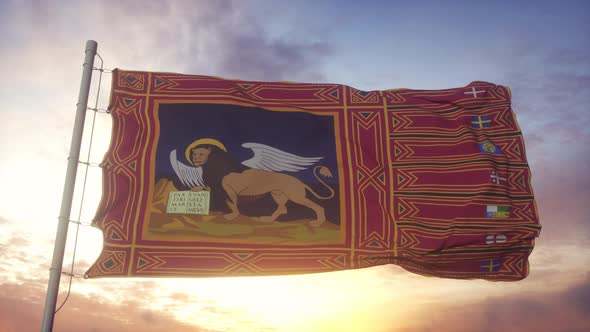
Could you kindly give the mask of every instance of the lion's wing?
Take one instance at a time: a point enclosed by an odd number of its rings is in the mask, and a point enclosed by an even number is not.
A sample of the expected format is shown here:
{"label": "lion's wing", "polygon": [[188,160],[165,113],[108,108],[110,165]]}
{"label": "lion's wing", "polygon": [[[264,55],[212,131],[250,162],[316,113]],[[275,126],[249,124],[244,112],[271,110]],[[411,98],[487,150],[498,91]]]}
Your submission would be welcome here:
{"label": "lion's wing", "polygon": [[280,172],[285,171],[294,172],[303,170],[316,163],[324,157],[303,157],[292,154],[270,146],[258,143],[243,143],[242,147],[251,149],[254,153],[254,157],[241,163],[249,167],[263,170]]}
{"label": "lion's wing", "polygon": [[202,167],[194,167],[186,165],[178,160],[176,150],[172,150],[170,154],[170,161],[171,165],[179,179],[184,185],[189,187],[200,186],[204,186],[202,175]]}

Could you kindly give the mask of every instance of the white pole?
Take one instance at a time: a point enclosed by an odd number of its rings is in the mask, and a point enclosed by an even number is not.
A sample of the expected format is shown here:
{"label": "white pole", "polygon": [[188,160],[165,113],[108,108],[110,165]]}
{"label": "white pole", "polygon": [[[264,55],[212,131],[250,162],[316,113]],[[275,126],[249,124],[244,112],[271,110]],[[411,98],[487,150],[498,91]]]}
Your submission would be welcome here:
{"label": "white pole", "polygon": [[51,332],[53,329],[53,325],[61,275],[72,203],[74,193],[76,176],[82,139],[92,75],[95,56],[97,52],[97,42],[89,39],[86,44],[85,57],[76,113],[74,126],[71,143],[60,213],[58,220],[58,225],[47,291],[41,330],[43,332]]}

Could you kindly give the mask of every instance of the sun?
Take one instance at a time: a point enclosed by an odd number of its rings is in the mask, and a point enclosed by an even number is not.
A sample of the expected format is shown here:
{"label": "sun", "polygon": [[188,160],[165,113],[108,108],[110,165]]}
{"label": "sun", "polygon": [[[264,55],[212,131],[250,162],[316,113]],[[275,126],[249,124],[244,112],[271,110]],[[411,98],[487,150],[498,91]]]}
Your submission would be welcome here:
{"label": "sun", "polygon": [[298,331],[392,331],[389,319],[394,320],[398,318],[395,310],[386,309],[391,312],[387,321],[383,321],[384,303],[395,301],[397,296],[393,294],[384,294],[380,288],[370,287],[375,280],[375,275],[369,271],[344,271],[340,272],[289,276],[216,278],[200,279],[176,279],[170,282],[166,280],[166,290],[174,292],[181,291],[189,297],[182,303],[175,303],[175,315],[178,320],[199,326],[206,316],[208,327],[229,329],[228,324],[240,322],[235,328],[241,331]]}

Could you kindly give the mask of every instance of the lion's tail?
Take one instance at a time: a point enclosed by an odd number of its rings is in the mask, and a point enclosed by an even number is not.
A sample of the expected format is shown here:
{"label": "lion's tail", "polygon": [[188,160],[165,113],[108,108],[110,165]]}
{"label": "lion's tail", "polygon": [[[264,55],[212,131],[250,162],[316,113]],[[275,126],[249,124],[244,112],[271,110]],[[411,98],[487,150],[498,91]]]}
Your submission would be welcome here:
{"label": "lion's tail", "polygon": [[323,200],[332,199],[335,195],[335,191],[325,182],[324,182],[322,178],[318,176],[317,172],[319,169],[319,174],[323,176],[323,177],[332,178],[333,176],[331,172],[327,167],[323,166],[316,166],[313,171],[313,173],[317,180],[321,182],[329,191],[330,189],[330,194],[327,196],[321,196],[308,186],[305,187],[317,198]]}

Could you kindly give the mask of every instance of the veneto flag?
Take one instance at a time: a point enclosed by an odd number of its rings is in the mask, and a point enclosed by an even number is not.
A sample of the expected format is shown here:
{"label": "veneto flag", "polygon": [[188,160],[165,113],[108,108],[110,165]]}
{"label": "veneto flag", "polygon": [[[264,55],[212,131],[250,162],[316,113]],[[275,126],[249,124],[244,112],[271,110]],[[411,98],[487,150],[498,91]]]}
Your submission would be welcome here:
{"label": "veneto flag", "polygon": [[509,88],[485,82],[474,82],[464,87],[430,91],[405,89],[363,91],[345,85],[231,80],[207,76],[114,70],[109,110],[113,120],[111,144],[103,161],[103,194],[94,223],[104,234],[104,247],[99,257],[86,273],[88,277],[199,277],[277,275],[324,272],[396,264],[416,274],[451,278],[474,278],[509,281],[525,278],[529,272],[528,257],[540,230],[522,136],[512,111]]}

